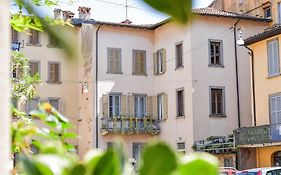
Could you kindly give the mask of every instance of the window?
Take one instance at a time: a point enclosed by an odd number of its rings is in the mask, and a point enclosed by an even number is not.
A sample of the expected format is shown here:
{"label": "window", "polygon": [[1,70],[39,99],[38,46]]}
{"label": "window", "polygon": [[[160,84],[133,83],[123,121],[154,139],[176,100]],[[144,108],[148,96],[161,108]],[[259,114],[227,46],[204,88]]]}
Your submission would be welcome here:
{"label": "window", "polygon": [[162,120],[163,118],[163,95],[158,95],[157,98],[157,106],[158,116],[158,120]]}
{"label": "window", "polygon": [[177,103],[177,117],[185,116],[184,115],[184,92],[183,87],[182,89],[178,89],[176,93]]}
{"label": "window", "polygon": [[18,107],[18,102],[17,98],[13,97],[15,98],[12,98],[12,103],[13,107],[17,109]]}
{"label": "window", "polygon": [[[272,155],[272,165],[273,167],[278,166],[278,167],[281,166],[281,151],[276,151],[278,152],[274,152]],[[281,175],[280,169],[279,172]],[[274,174],[276,174],[275,172]]]}
{"label": "window", "polygon": [[32,45],[40,45],[40,32],[35,30],[30,30],[29,37],[29,43],[27,44]]}
{"label": "window", "polygon": [[116,145],[115,144],[117,143],[111,142],[107,142],[107,149],[111,149],[115,147]]}
{"label": "window", "polygon": [[51,105],[56,109],[59,110],[60,106],[59,105],[59,98],[49,98],[48,100]]}
{"label": "window", "polygon": [[136,75],[146,75],[146,51],[138,50],[133,50],[133,74]]}
{"label": "window", "polygon": [[35,74],[39,74],[39,63],[40,65],[39,61],[30,61],[29,64],[29,72],[30,76],[34,76]]}
{"label": "window", "polygon": [[278,6],[278,21],[280,25],[281,23],[281,3],[279,1]]}
{"label": "window", "polygon": [[182,42],[181,41],[180,43],[176,44],[175,48],[176,46],[176,68],[184,67],[183,66],[183,53]]}
{"label": "window", "polygon": [[109,117],[115,117],[120,115],[120,109],[121,95],[118,95],[113,94],[109,95]]}
{"label": "window", "polygon": [[28,116],[29,114],[32,110],[36,110],[38,107],[39,101],[40,103],[39,98],[35,98],[31,99],[31,100],[27,102],[27,112],[26,112]]}
{"label": "window", "polygon": [[60,63],[56,62],[50,62],[48,63],[49,65],[48,82],[51,83],[60,83]]}
{"label": "window", "polygon": [[140,95],[135,95],[134,98],[134,104],[135,112],[135,116],[139,118],[143,118],[146,114],[146,96]]}
{"label": "window", "polygon": [[274,95],[270,96],[270,106],[269,104],[270,108],[270,114],[271,124],[280,124],[281,122],[281,94],[277,94],[279,95]]}
{"label": "window", "polygon": [[268,76],[273,76],[280,75],[279,58],[278,39],[273,39],[275,40],[272,40],[267,43],[268,55]]}
{"label": "window", "polygon": [[19,32],[18,32],[13,29],[11,31],[12,37],[11,35],[12,43],[16,43],[19,42]]}
{"label": "window", "polygon": [[107,73],[112,74],[121,74],[122,72],[121,63],[122,65],[121,53],[121,49],[119,48],[107,48],[108,60],[108,64]]}
{"label": "window", "polygon": [[178,152],[185,154],[185,142],[178,142],[177,144],[177,148]]}
{"label": "window", "polygon": [[209,40],[209,66],[223,66],[222,53],[222,41],[220,40]]}
{"label": "window", "polygon": [[60,42],[56,39],[50,35],[49,36],[48,47],[60,47]]}
{"label": "window", "polygon": [[267,18],[271,18],[271,7],[269,6],[263,9],[264,11],[264,17]]}
{"label": "window", "polygon": [[132,149],[133,153],[133,157],[137,164],[140,162],[141,154],[141,152],[143,148],[144,144],[142,143],[133,143],[133,151]]}
{"label": "window", "polygon": [[224,157],[224,167],[234,167],[234,162],[232,157]]}
{"label": "window", "polygon": [[210,109],[211,107],[210,115],[218,116],[219,115],[223,115],[225,114],[224,107],[224,88],[211,87],[210,90]]}
{"label": "window", "polygon": [[157,51],[154,55],[154,74],[157,75],[165,73],[166,69],[166,51],[165,49],[161,49]]}

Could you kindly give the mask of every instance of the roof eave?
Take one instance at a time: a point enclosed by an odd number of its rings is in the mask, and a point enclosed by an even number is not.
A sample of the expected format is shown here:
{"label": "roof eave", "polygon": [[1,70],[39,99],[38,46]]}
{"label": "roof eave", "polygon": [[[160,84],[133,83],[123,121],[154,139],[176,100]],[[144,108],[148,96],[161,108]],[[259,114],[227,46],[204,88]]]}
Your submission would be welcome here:
{"label": "roof eave", "polygon": [[246,39],[245,42],[245,46],[248,46],[263,40],[273,37],[277,35],[281,34],[281,27],[280,27],[276,29],[271,30],[273,31],[266,32],[262,34],[252,37]]}

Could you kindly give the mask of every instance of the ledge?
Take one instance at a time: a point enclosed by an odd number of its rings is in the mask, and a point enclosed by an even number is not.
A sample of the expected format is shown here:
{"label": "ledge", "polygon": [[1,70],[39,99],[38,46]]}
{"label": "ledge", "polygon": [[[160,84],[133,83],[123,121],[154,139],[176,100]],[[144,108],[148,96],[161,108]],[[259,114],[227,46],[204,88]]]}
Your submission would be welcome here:
{"label": "ledge", "polygon": [[184,114],[183,116],[176,116],[176,119],[184,119],[185,118]]}
{"label": "ledge", "polygon": [[211,67],[220,68],[224,68],[224,65],[220,65],[210,64],[207,66]]}
{"label": "ledge", "polygon": [[51,84],[62,84],[62,81],[55,82],[51,81],[46,81],[46,83]]}
{"label": "ledge", "polygon": [[180,67],[176,67],[175,70],[183,70],[184,68],[184,66],[178,66]]}
{"label": "ledge", "polygon": [[134,76],[147,76],[146,72],[145,74],[133,73],[131,74]]}
{"label": "ledge", "polygon": [[224,115],[209,115],[210,118],[226,118],[228,116]]}
{"label": "ledge", "polygon": [[27,46],[40,47],[42,47],[43,44],[34,44],[26,43]]}

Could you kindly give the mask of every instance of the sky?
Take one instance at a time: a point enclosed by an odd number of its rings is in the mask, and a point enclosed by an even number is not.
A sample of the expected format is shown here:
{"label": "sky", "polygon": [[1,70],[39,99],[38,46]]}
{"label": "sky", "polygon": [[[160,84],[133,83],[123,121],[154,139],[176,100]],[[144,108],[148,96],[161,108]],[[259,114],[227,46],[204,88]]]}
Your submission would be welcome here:
{"label": "sky", "polygon": [[[69,10],[75,13],[75,17],[78,17],[78,12],[77,10],[79,6],[91,7],[91,18],[97,20],[101,21],[116,22],[123,22],[126,18],[126,7],[125,9],[126,0],[72,0],[75,1],[71,4],[69,4],[69,0],[61,0],[61,3],[54,8],[59,8],[63,10]],[[128,15],[128,19],[135,24],[154,24],[163,20],[169,17],[153,9],[147,5],[141,0],[127,0],[128,8],[127,7]],[[193,8],[207,7],[213,0],[193,0]],[[43,16],[47,15],[52,16],[53,14],[53,9],[49,9],[37,8],[37,9],[41,14]],[[13,5],[12,8],[14,10],[17,8]]]}

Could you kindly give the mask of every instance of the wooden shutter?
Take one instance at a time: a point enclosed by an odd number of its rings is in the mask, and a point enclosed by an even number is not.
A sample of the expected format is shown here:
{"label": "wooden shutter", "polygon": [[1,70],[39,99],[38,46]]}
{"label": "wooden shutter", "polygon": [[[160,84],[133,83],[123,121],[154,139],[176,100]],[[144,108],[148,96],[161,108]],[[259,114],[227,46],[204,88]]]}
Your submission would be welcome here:
{"label": "wooden shutter", "polygon": [[120,73],[121,71],[121,49],[114,49],[114,73]]}
{"label": "wooden shutter", "polygon": [[146,52],[145,51],[141,51],[139,54],[139,60],[140,58],[139,64],[140,74],[146,74],[146,69],[145,71],[146,67],[145,69],[146,65],[145,66],[146,62]]}
{"label": "wooden shutter", "polygon": [[274,40],[270,42],[269,41],[268,46],[268,75],[271,76],[278,75],[280,71],[279,64],[279,55],[278,40]]}
{"label": "wooden shutter", "polygon": [[59,64],[55,63],[54,70],[54,78],[55,82],[59,82],[59,70],[60,72]]}
{"label": "wooden shutter", "polygon": [[103,113],[102,117],[108,117],[108,112],[109,108],[108,104],[109,106],[109,101],[108,103],[109,98],[107,94],[103,94],[105,95],[102,95],[102,115]]}
{"label": "wooden shutter", "polygon": [[128,110],[129,116],[135,116],[134,109],[134,96],[133,95],[129,95],[128,98]]}
{"label": "wooden shutter", "polygon": [[152,118],[156,120],[158,120],[158,112],[157,105],[158,107],[157,100],[157,96],[153,96],[151,97],[152,99]]}
{"label": "wooden shutter", "polygon": [[158,71],[157,64],[157,53],[153,53],[153,65],[154,71],[154,75],[157,75],[158,73],[157,69]]}
{"label": "wooden shutter", "polygon": [[152,98],[153,97],[150,96],[146,97],[146,115],[152,118]]}
{"label": "wooden shutter", "polygon": [[12,42],[18,42],[19,40],[19,33],[13,29],[11,29],[12,31]]}
{"label": "wooden shutter", "polygon": [[121,95],[121,115],[123,115],[127,116],[127,95]]}
{"label": "wooden shutter", "polygon": [[39,63],[37,62],[29,62],[29,73],[32,77],[33,76],[37,73],[39,72]]}
{"label": "wooden shutter", "polygon": [[54,82],[55,80],[55,65],[52,63],[50,63],[49,66],[49,80],[50,82]]}
{"label": "wooden shutter", "polygon": [[163,60],[163,72],[166,72],[167,68],[167,64],[166,53],[166,49],[163,48],[161,51],[162,52]]}
{"label": "wooden shutter", "polygon": [[64,112],[64,101],[61,99],[59,99],[58,110],[62,115]]}
{"label": "wooden shutter", "polygon": [[163,115],[164,120],[167,120],[168,118],[168,95],[167,94],[163,94],[163,113],[164,117]]}
{"label": "wooden shutter", "polygon": [[108,73],[114,73],[114,65],[113,67],[114,63],[114,50],[112,48],[108,48]]}
{"label": "wooden shutter", "polygon": [[270,98],[270,110],[271,124],[276,124],[281,123],[281,96],[274,96]]}

